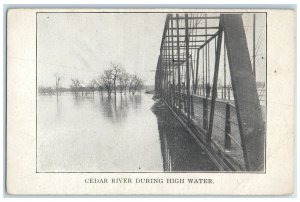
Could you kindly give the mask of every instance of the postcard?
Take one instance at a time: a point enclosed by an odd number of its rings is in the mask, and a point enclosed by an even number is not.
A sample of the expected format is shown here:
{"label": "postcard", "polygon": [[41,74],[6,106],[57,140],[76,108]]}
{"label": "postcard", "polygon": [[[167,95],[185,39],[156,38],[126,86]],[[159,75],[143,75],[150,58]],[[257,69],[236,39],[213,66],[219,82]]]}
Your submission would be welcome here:
{"label": "postcard", "polygon": [[294,189],[295,87],[296,57],[296,17],[295,10],[257,9],[63,9],[9,9],[7,15],[7,86],[6,189],[9,194],[26,195],[62,194],[67,195],[283,195],[292,194]]}

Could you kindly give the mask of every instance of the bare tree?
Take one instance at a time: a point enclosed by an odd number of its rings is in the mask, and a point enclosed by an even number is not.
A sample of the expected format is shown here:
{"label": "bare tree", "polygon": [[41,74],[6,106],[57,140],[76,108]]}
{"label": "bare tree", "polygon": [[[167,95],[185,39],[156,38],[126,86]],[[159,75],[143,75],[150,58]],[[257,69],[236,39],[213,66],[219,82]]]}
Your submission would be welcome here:
{"label": "bare tree", "polygon": [[80,83],[79,79],[73,78],[72,77],[71,82],[72,80],[71,89],[77,93],[79,89],[81,86],[81,81]]}
{"label": "bare tree", "polygon": [[97,89],[98,87],[99,92],[102,92],[103,88],[103,86],[101,84],[101,76],[99,76],[98,79],[94,79],[94,84],[96,87]]}
{"label": "bare tree", "polygon": [[122,69],[121,71],[121,66],[119,64],[111,63],[111,72],[113,83],[115,97],[116,95],[116,82],[121,73]]}
{"label": "bare tree", "polygon": [[139,77],[136,75],[131,75],[129,84],[130,86],[129,85],[130,91],[133,93],[131,94],[135,94],[135,92],[142,89],[143,85],[143,80]]}
{"label": "bare tree", "polygon": [[122,68],[118,78],[119,86],[119,90],[121,94],[122,94],[124,90],[126,95],[126,88],[128,84],[129,76],[128,78],[128,73],[123,69]]}
{"label": "bare tree", "polygon": [[93,96],[94,94],[95,86],[98,86],[96,85],[97,83],[94,79],[90,81],[87,86],[86,93],[87,95],[88,92],[92,93]]}
{"label": "bare tree", "polygon": [[112,69],[108,69],[110,70],[105,70],[103,74],[99,76],[98,83],[103,86],[106,90],[108,94],[109,97],[111,97],[111,93],[113,89],[114,82],[113,78]]}
{"label": "bare tree", "polygon": [[56,80],[56,84],[55,87],[56,91],[56,95],[58,96],[59,88],[60,90],[61,81],[61,77],[58,73],[54,73],[56,74],[54,75]]}
{"label": "bare tree", "polygon": [[119,91],[122,95],[124,87],[123,82],[124,84],[123,77],[123,73],[121,73],[118,78],[119,86]]}
{"label": "bare tree", "polygon": [[134,82],[134,75],[131,75],[130,73],[129,78],[128,85],[129,85],[128,89],[129,95],[131,93],[133,88]]}
{"label": "bare tree", "polygon": [[126,90],[129,84],[130,77],[128,73],[126,71],[123,76],[124,91],[126,95]]}

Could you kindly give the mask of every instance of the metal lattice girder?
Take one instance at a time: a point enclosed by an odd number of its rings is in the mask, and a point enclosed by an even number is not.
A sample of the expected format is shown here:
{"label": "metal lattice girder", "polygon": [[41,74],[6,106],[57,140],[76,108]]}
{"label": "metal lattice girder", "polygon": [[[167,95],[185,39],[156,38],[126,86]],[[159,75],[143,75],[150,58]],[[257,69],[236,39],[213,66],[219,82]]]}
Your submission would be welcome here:
{"label": "metal lattice girder", "polygon": [[217,87],[218,81],[219,67],[221,50],[222,38],[222,33],[223,35],[222,28],[223,30],[222,21],[222,16],[221,19],[219,27],[219,32],[218,38],[216,55],[215,60],[214,78],[213,80],[212,99],[210,113],[209,129],[208,131],[207,142],[210,143],[212,134],[213,124],[214,113],[215,107],[215,103],[217,96]]}
{"label": "metal lattice girder", "polygon": [[231,77],[231,81],[233,89],[238,120],[245,162],[247,170],[253,171],[264,170],[264,138],[263,131],[264,129],[262,115],[258,96],[254,74],[252,70],[249,52],[247,44],[245,32],[243,24],[242,15],[238,14],[223,14],[223,27],[225,36],[225,40],[228,54],[229,65]]}

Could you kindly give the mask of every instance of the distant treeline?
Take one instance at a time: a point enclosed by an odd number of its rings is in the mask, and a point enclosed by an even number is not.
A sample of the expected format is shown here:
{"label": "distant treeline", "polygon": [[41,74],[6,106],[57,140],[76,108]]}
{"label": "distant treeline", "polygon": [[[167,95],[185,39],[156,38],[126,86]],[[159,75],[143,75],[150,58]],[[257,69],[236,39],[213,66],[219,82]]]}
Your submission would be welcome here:
{"label": "distant treeline", "polygon": [[68,87],[62,87],[62,78],[59,74],[55,74],[55,87],[47,86],[39,86],[38,89],[39,94],[44,95],[49,95],[54,94],[59,95],[63,92],[72,92],[76,93],[83,92],[106,91],[109,97],[110,97],[113,91],[116,95],[117,90],[122,94],[130,93],[134,94],[138,91],[141,91],[144,86],[144,82],[138,75],[134,74],[130,74],[123,68],[118,64],[111,63],[110,67],[97,77],[88,82],[84,86],[83,82],[76,78],[71,78],[71,85]]}

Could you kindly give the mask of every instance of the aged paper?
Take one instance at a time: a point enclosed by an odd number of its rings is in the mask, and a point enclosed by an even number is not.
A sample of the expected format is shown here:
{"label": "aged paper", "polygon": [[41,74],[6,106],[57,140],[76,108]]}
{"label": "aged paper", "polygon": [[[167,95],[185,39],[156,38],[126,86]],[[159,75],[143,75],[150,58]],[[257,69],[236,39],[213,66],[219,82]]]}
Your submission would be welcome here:
{"label": "aged paper", "polygon": [[239,9],[231,10],[191,9],[10,9],[7,14],[7,166],[6,186],[8,194],[55,194],[128,195],[280,195],[294,193],[294,138],[295,86],[295,10]]}

